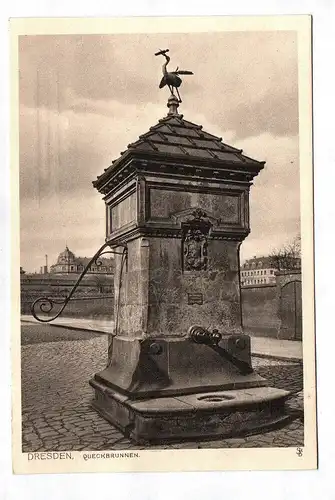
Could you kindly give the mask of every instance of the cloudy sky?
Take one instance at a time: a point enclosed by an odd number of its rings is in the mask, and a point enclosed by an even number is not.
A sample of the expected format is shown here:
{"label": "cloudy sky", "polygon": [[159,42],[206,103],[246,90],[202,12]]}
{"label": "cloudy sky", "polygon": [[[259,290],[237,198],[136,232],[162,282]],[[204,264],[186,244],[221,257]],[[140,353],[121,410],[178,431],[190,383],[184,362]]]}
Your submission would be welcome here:
{"label": "cloudy sky", "polygon": [[50,265],[67,244],[76,255],[91,256],[105,239],[104,203],[90,183],[132,142],[167,113],[168,90],[158,90],[163,59],[153,56],[159,48],[170,48],[171,66],[194,71],[194,76],[185,77],[181,90],[183,101],[180,110],[186,119],[202,125],[206,131],[219,135],[225,142],[243,149],[246,155],[266,161],[266,167],[255,180],[251,193],[251,233],[242,246],[242,258],[258,255],[264,255],[290,241],[299,233],[299,170],[298,125],[297,47],[295,32],[242,32],[139,35],[28,36],[20,37],[19,53],[20,85],[20,199],[21,221],[21,265],[29,272],[38,271],[44,263],[44,255],[48,254]]}

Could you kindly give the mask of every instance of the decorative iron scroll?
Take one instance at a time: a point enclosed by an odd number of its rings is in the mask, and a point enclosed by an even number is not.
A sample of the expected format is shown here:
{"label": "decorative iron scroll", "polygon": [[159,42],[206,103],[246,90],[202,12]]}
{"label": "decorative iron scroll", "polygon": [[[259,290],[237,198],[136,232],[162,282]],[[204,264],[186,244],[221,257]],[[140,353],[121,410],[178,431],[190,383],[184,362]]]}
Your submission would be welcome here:
{"label": "decorative iron scroll", "polygon": [[[102,261],[98,259],[105,254],[121,254],[125,260],[127,253],[127,249],[126,245],[113,241],[106,241],[99,249],[88,263],[80,275],[77,281],[71,290],[68,296],[63,298],[55,297],[46,297],[48,296],[41,297],[34,301],[31,307],[31,312],[34,318],[40,322],[47,323],[52,321],[61,315],[68,303],[71,299],[83,278],[87,273],[93,263],[98,267],[102,265]],[[61,307],[57,314],[51,317],[44,318],[38,315],[41,313],[48,313],[53,310],[55,305],[61,305]],[[105,251],[105,248],[113,246],[116,247],[123,247],[123,251],[119,252],[111,249]],[[36,312],[38,308],[40,310]]]}
{"label": "decorative iron scroll", "polygon": [[182,223],[183,234],[182,245],[182,253],[183,271],[198,271],[207,269],[208,257],[207,253],[208,245],[208,235],[211,224],[207,218],[206,212],[198,208],[192,213],[191,217],[184,223]]}

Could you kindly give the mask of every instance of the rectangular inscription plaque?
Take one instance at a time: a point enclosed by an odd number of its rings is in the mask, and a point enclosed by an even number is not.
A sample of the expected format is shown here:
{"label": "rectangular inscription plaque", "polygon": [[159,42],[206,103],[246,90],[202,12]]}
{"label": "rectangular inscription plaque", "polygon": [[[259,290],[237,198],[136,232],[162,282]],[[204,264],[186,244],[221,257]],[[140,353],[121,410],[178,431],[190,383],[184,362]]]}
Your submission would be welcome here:
{"label": "rectangular inscription plaque", "polygon": [[188,304],[190,305],[199,304],[197,305],[202,305],[203,303],[203,297],[202,293],[192,293],[188,294]]}

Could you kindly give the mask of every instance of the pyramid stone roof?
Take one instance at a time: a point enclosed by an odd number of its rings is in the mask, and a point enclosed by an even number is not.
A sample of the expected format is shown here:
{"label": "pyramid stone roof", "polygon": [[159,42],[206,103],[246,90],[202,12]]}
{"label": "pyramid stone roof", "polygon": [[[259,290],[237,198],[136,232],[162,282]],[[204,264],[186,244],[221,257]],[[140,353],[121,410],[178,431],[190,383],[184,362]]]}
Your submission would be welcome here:
{"label": "pyramid stone roof", "polygon": [[161,119],[136,141],[128,145],[127,150],[122,152],[120,157],[93,182],[94,187],[103,192],[103,186],[113,173],[130,157],[154,159],[166,162],[194,164],[199,161],[202,165],[210,165],[219,168],[224,166],[244,171],[249,171],[255,175],[263,168],[265,162],[260,162],[244,155],[241,149],[235,148],[222,142],[222,138],[218,137],[203,130],[203,127],[184,119],[183,115],[171,114]]}

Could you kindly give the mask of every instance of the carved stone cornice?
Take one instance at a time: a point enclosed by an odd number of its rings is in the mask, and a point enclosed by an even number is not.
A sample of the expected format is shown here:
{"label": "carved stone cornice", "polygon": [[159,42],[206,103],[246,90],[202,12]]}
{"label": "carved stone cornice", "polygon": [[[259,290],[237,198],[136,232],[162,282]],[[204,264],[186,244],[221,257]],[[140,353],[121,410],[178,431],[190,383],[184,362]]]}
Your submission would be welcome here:
{"label": "carved stone cornice", "polygon": [[190,177],[194,180],[199,179],[199,180],[208,179],[219,182],[238,183],[243,183],[250,184],[252,180],[259,172],[260,168],[253,165],[237,165],[233,163],[197,158],[192,158],[192,162],[186,164],[176,157],[168,158],[160,153],[160,159],[151,156],[146,160],[137,156],[131,157],[127,156],[125,164],[121,163],[110,170],[105,172],[98,180],[93,182],[94,187],[101,193],[105,195],[137,175],[153,175],[159,178],[166,176],[181,179],[189,179]]}
{"label": "carved stone cornice", "polygon": [[[176,228],[168,227],[149,227],[151,226],[141,227],[138,226],[123,230],[122,228],[114,233],[108,236],[108,240],[124,243],[141,237],[152,238],[170,238],[183,239],[183,232],[182,228],[174,227]],[[224,241],[222,240],[233,241],[237,241],[242,242],[248,235],[250,231],[249,229],[244,229],[226,230],[220,229],[222,230],[210,230],[208,236],[208,241],[213,240]]]}

